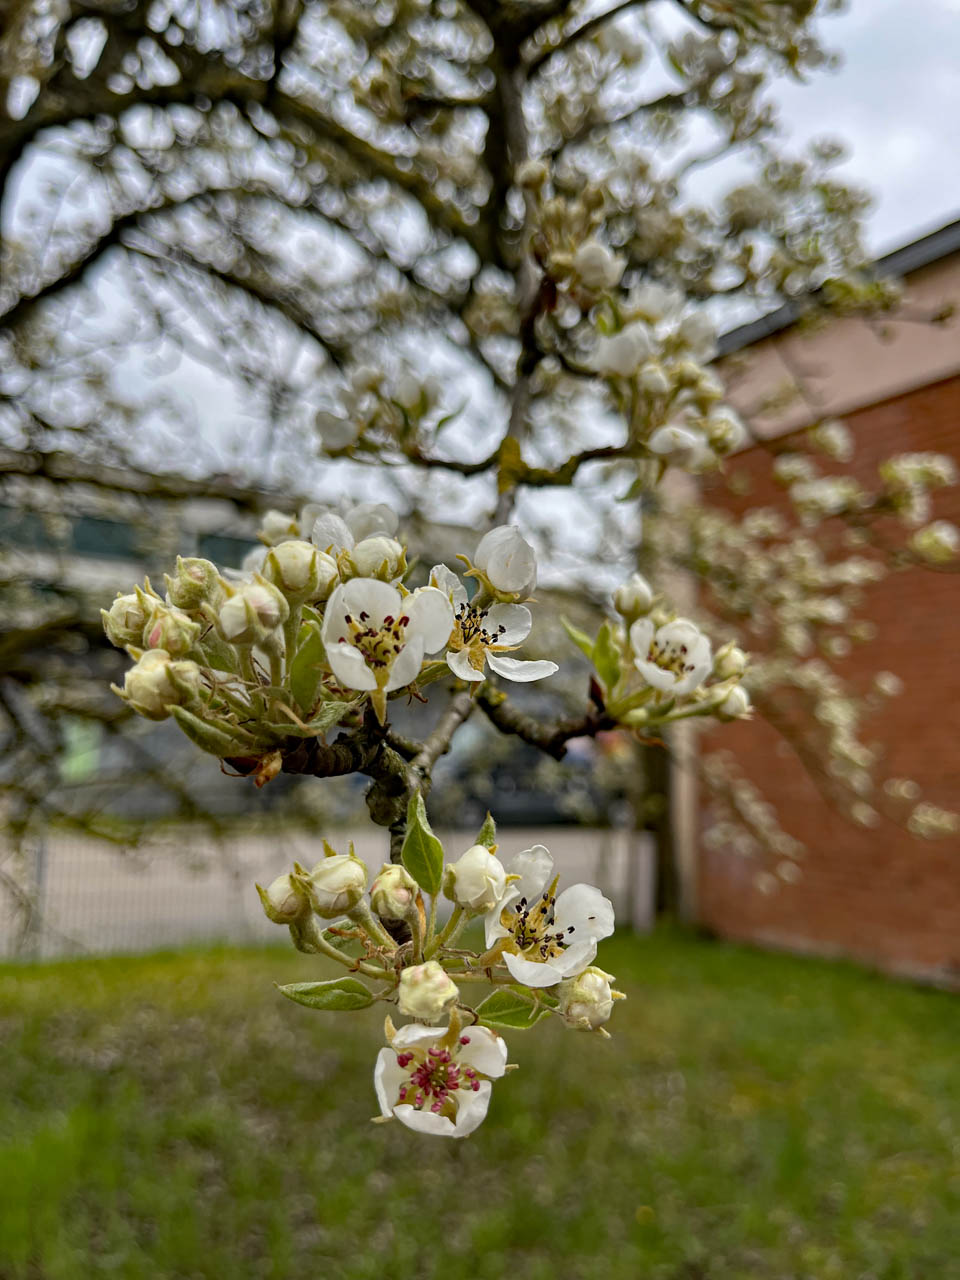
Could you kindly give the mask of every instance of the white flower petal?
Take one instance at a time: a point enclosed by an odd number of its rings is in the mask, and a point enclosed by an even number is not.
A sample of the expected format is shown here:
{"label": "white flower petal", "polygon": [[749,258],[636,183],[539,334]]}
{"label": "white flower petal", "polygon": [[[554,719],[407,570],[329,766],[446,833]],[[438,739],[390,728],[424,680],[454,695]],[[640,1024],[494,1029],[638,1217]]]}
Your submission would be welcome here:
{"label": "white flower petal", "polygon": [[467,603],[468,597],[467,591],[459,576],[444,564],[437,564],[431,570],[429,581],[431,585],[442,591],[452,601],[454,608]]}
{"label": "white flower petal", "polygon": [[[345,614],[358,621],[365,612],[364,625],[377,629],[381,627],[386,617],[398,618],[404,612],[404,602],[398,590],[389,584],[374,578],[355,578],[337,589],[338,605]],[[331,609],[334,597],[332,596],[326,612]]]}
{"label": "white flower petal", "polygon": [[527,638],[532,626],[532,616],[529,609],[520,604],[495,604],[486,611],[485,628],[489,634],[493,635],[501,625],[505,628],[504,632],[496,637],[496,643],[504,645],[519,645]]}
{"label": "white flower petal", "polygon": [[516,981],[524,985],[537,988],[555,985],[561,981],[564,975],[559,969],[553,967],[553,962],[535,962],[509,952],[504,954],[503,958],[507,968]]}
{"label": "white flower petal", "polygon": [[519,898],[526,898],[528,904],[541,894],[553,876],[554,861],[548,850],[542,845],[536,845],[517,854],[508,868],[508,873],[518,875],[521,879],[513,884]]}
{"label": "white flower petal", "polygon": [[637,658],[646,660],[655,631],[654,623],[648,618],[640,618],[631,625],[629,631],[629,642],[632,649]]}
{"label": "white flower petal", "polygon": [[677,679],[673,673],[665,670],[654,663],[637,659],[634,664],[644,679],[650,686],[663,692],[676,691]]}
{"label": "white flower petal", "polygon": [[395,1034],[392,1044],[395,1049],[404,1049],[419,1046],[427,1046],[437,1044],[449,1030],[449,1023],[445,1026],[424,1026],[418,1023],[410,1023],[400,1028]]}
{"label": "white flower petal", "polygon": [[501,526],[488,532],[481,540],[477,548],[475,559],[476,566],[486,574],[495,589],[510,592],[532,591],[536,580],[536,558],[533,549],[515,526]]}
{"label": "white flower petal", "polygon": [[503,1037],[488,1028],[477,1025],[463,1030],[461,1040],[466,1037],[470,1043],[460,1045],[458,1051],[460,1061],[487,1076],[494,1078],[504,1076],[508,1053],[506,1043]]}
{"label": "white flower petal", "polygon": [[559,669],[557,664],[548,660],[527,661],[519,660],[501,655],[490,653],[487,660],[491,669],[504,678],[517,682],[528,682],[544,678],[553,674]]}
{"label": "white flower petal", "polygon": [[492,1086],[489,1081],[480,1081],[478,1090],[466,1092],[458,1103],[454,1137],[464,1138],[476,1130],[483,1121],[488,1111],[492,1090]]}
{"label": "white flower petal", "polygon": [[356,542],[372,536],[383,535],[393,537],[399,525],[399,516],[387,504],[367,502],[359,504],[346,513],[345,522]]}
{"label": "white flower petal", "polygon": [[397,1065],[396,1053],[390,1046],[380,1049],[375,1065],[374,1076],[375,1090],[382,1115],[391,1116],[394,1104],[398,1098],[400,1086],[409,1073]]}
{"label": "white flower petal", "polygon": [[340,517],[331,512],[327,512],[317,518],[310,532],[310,539],[319,549],[336,555],[340,550],[351,550],[355,544],[355,539],[345,521]]}
{"label": "white flower petal", "polygon": [[447,663],[451,670],[461,679],[469,681],[481,681],[485,679],[485,673],[482,669],[478,670],[471,664],[468,650],[462,650],[449,651],[446,656]]}
{"label": "white flower petal", "polygon": [[413,636],[404,646],[393,662],[389,676],[384,686],[385,691],[389,692],[407,686],[415,680],[420,671],[423,655],[423,643],[421,637]]}
{"label": "white flower petal", "polygon": [[407,1127],[413,1130],[437,1136],[451,1137],[460,1136],[455,1129],[454,1123],[444,1116],[432,1113],[428,1110],[418,1110],[408,1104],[404,1103],[397,1106],[393,1109],[393,1113],[397,1119]]}
{"label": "white flower petal", "polygon": [[416,635],[422,638],[424,652],[432,653],[445,646],[450,637],[454,621],[452,605],[445,592],[433,587],[425,587],[419,589],[404,601],[404,612],[410,619],[407,630],[408,638]]}
{"label": "white flower petal", "polygon": [[558,971],[564,979],[578,975],[586,968],[593,963],[597,953],[597,939],[589,939],[572,945],[565,950],[561,956],[556,957],[550,962]]}
{"label": "white flower petal", "polygon": [[488,950],[500,939],[511,936],[510,931],[502,925],[501,918],[503,910],[510,907],[520,896],[519,891],[514,886],[509,888],[503,899],[484,916],[485,945]]}
{"label": "white flower petal", "polygon": [[579,942],[585,938],[602,939],[612,935],[615,927],[614,910],[611,902],[594,886],[581,883],[570,886],[557,896],[554,913],[557,930],[563,932],[573,925],[576,935],[575,942]]}
{"label": "white flower petal", "polygon": [[327,660],[339,684],[346,688],[369,691],[377,688],[376,677],[367,665],[361,652],[345,640],[327,644],[326,648]]}

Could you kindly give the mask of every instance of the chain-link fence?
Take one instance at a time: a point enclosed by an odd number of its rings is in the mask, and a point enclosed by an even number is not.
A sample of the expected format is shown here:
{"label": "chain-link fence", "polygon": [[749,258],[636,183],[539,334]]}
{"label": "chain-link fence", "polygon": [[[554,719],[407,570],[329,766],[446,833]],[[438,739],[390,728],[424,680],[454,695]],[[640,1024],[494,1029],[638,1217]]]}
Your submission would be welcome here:
{"label": "chain-link fence", "polygon": [[[284,832],[274,840],[259,833],[215,846],[198,835],[182,832],[140,847],[126,849],[84,838],[52,832],[18,854],[18,865],[3,864],[23,893],[0,894],[0,957],[29,960],[92,953],[136,952],[210,941],[249,943],[278,939],[278,931],[263,916],[253,883],[268,883],[296,859],[309,866],[324,856],[321,841],[313,834]],[[626,831],[567,828],[501,830],[501,853],[505,859],[535,843],[544,843],[554,856],[562,885],[582,880],[599,885],[614,903],[619,920],[646,929],[652,918],[653,856],[645,838]],[[386,833],[372,832],[357,841],[357,852],[374,874],[388,855]],[[455,856],[472,844],[475,833],[439,832],[446,848]],[[345,835],[336,847],[347,848]]]}

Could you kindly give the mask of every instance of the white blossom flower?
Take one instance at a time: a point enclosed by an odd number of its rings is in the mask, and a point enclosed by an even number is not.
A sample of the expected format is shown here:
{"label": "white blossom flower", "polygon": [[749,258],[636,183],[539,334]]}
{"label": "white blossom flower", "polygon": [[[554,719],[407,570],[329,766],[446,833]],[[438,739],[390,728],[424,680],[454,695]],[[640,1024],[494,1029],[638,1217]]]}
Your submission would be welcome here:
{"label": "white blossom flower", "polygon": [[626,263],[622,257],[613,253],[608,247],[594,239],[586,241],[579,246],[573,257],[573,268],[579,279],[588,290],[597,292],[615,287],[620,282]]}
{"label": "white blossom flower", "polygon": [[629,633],[630,644],[635,656],[635,666],[645,681],[656,690],[678,696],[689,693],[703,683],[712,670],[712,653],[709,639],[701,633],[694,623],[684,618],[678,618],[656,629],[650,618],[642,618],[632,624]]}
{"label": "white blossom flower", "polygon": [[535,552],[515,526],[499,526],[485,534],[478,545],[474,559],[474,565],[484,576],[493,592],[516,596],[528,597],[536,587],[537,569]]}
{"label": "white blossom flower", "polygon": [[501,903],[497,904],[485,917],[485,937],[488,950],[504,939],[503,960],[516,982],[532,987],[551,986],[582,972],[595,959],[598,941],[610,935],[614,929],[614,913],[612,905],[595,886],[575,884],[554,897],[556,880],[553,876],[553,859],[544,846],[538,845],[519,853],[506,870],[518,877]]}
{"label": "white blossom flower", "polygon": [[406,967],[401,971],[398,992],[398,1009],[403,1014],[432,1023],[447,1015],[459,999],[459,991],[455,983],[437,961],[431,960],[421,964]]}
{"label": "white blossom flower", "polygon": [[713,454],[703,433],[695,429],[671,424],[659,428],[652,433],[647,442],[647,447],[650,452],[663,459],[666,463],[690,469],[701,469],[713,460]]}
{"label": "white blossom flower", "polygon": [[328,661],[336,679],[343,687],[369,692],[374,695],[372,702],[382,723],[385,717],[386,694],[410,684],[416,679],[425,653],[433,653],[445,645],[453,628],[453,611],[450,601],[442,591],[428,586],[403,597],[395,587],[377,579],[357,578],[336,588],[326,606],[322,634]]}
{"label": "white blossom flower", "polygon": [[489,911],[504,898],[507,888],[506,872],[500,860],[486,847],[478,844],[471,847],[457,861],[446,865],[443,877],[443,891],[446,897],[468,911],[479,913]]}
{"label": "white blossom flower", "polygon": [[627,301],[627,309],[653,324],[667,319],[678,313],[684,302],[683,294],[678,290],[653,282],[644,282],[630,291]]}
{"label": "white blossom flower", "polygon": [[686,315],[677,328],[677,334],[695,360],[701,363],[708,363],[716,353],[716,326],[704,310],[699,310]]}
{"label": "white blossom flower", "polygon": [[703,420],[703,427],[707,440],[716,453],[725,456],[738,450],[746,444],[748,437],[748,432],[740,416],[730,407],[712,409]]}
{"label": "white blossom flower", "polygon": [[437,1136],[464,1138],[482,1123],[488,1110],[492,1088],[490,1080],[502,1077],[506,1068],[507,1051],[505,1041],[490,1029],[477,1025],[451,1036],[449,1028],[434,1028],[410,1024],[393,1033],[391,1046],[381,1049],[375,1066],[374,1083],[381,1114],[385,1117],[392,1116],[411,1129]]}
{"label": "white blossom flower", "polygon": [[451,603],[453,610],[453,628],[448,639],[447,665],[459,678],[469,681],[485,680],[485,664],[502,677],[518,682],[527,682],[550,676],[558,670],[557,664],[547,660],[524,661],[503,656],[507,652],[518,647],[526,638],[532,626],[530,610],[519,604],[497,604],[484,608],[469,604],[466,589],[460,579],[444,565],[436,565],[431,571],[430,584],[444,593]]}
{"label": "white blossom flower", "polygon": [[911,538],[909,544],[914,552],[931,563],[947,563],[957,558],[960,553],[960,530],[949,521],[939,520],[917,531]]}
{"label": "white blossom flower", "polygon": [[593,368],[601,374],[629,377],[636,373],[642,364],[657,353],[657,347],[650,329],[643,321],[635,321],[613,335],[600,335],[593,354]]}

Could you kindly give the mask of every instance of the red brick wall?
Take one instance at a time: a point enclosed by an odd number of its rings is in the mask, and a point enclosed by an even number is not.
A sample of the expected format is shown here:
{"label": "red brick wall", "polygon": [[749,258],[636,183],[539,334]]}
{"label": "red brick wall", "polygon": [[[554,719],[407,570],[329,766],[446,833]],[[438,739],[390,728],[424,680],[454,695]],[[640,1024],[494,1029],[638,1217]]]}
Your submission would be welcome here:
{"label": "red brick wall", "polygon": [[[848,954],[887,969],[960,983],[960,834],[929,841],[916,838],[885,817],[871,830],[856,825],[830,808],[792,751],[768,725],[758,720],[728,726],[705,741],[706,749],[724,747],[733,750],[742,769],[777,807],[782,827],[806,845],[802,879],[766,895],[756,885],[757,874],[769,864],[725,849],[701,849],[697,906],[702,923],[724,936],[805,951]],[[886,744],[877,777],[909,777],[919,782],[925,800],[960,811],[960,574],[936,574],[916,568],[867,588],[866,606],[857,612],[877,623],[877,639],[859,647],[836,668],[865,691],[875,671],[889,669],[901,677],[905,689],[870,720],[864,738]],[[960,378],[949,379],[857,412],[845,418],[857,441],[856,462],[848,469],[868,481],[878,461],[896,452],[927,450],[950,454],[960,463]],[[777,501],[762,451],[753,450],[741,462],[755,484],[749,498],[723,498],[724,504],[737,511]],[[934,494],[934,516],[960,523],[960,492],[954,488]]]}

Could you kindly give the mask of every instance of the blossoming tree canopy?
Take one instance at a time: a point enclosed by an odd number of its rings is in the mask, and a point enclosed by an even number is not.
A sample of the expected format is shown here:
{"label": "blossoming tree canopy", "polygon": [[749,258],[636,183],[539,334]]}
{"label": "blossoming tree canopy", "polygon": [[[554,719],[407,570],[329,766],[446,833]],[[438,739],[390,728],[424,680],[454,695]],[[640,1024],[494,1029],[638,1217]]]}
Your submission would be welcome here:
{"label": "blossoming tree canopy", "polygon": [[[0,193],[5,226],[32,226],[31,184],[6,180],[47,149],[56,159],[42,198],[60,220],[36,251],[29,236],[7,237],[0,300],[4,415],[14,436],[48,451],[81,436],[91,455],[171,471],[188,456],[202,467],[207,434],[178,413],[162,389],[148,411],[112,372],[145,354],[204,362],[269,446],[250,477],[304,497],[330,493],[325,463],[334,458],[346,491],[397,501],[281,503],[263,519],[260,548],[235,567],[181,557],[160,590],[128,583],[104,612],[106,635],[133,660],[117,692],[138,716],[173,720],[194,744],[263,787],[280,773],[367,776],[370,819],[390,832],[391,860],[370,885],[358,859],[333,852],[312,870],[295,865],[261,892],[264,909],[302,948],[346,969],[340,978],[286,989],[301,1004],[344,1011],[380,1001],[409,1023],[387,1028],[375,1075],[381,1114],[439,1135],[463,1136],[481,1121],[506,1059],[499,1037],[552,1016],[600,1038],[618,995],[594,961],[614,919],[598,888],[556,884],[546,849],[497,851],[493,821],[448,859],[425,814],[436,761],[474,713],[558,759],[572,739],[618,730],[643,751],[669,740],[675,723],[713,724],[774,710],[784,690],[804,702],[854,820],[872,821],[876,756],[861,733],[871,705],[830,663],[863,637],[862,592],[889,571],[954,569],[960,535],[933,510],[933,493],[954,480],[949,459],[917,452],[885,460],[876,476],[846,474],[854,448],[846,428],[812,411],[808,431],[771,461],[784,501],[737,519],[705,497],[711,479],[736,483],[738,450],[757,442],[755,425],[733,407],[713,361],[727,303],[763,312],[789,300],[797,314],[881,314],[897,304],[898,288],[870,272],[857,221],[866,201],[830,173],[841,151],[823,142],[796,156],[783,149],[765,87],[778,70],[804,76],[830,60],[818,37],[816,0],[678,0],[595,9],[577,0],[404,0],[376,9],[348,0],[250,6],[141,6],[81,15],[17,0],[18,19],[0,42]],[[562,677],[561,640],[545,649],[536,549],[576,567],[574,591],[593,606],[592,623],[563,622],[590,667],[574,715],[552,722],[525,713],[520,685]],[[727,761],[708,757],[701,772],[725,822],[787,859],[798,851]],[[734,147],[754,168],[714,201],[697,203],[688,177]],[[441,709],[438,722],[416,740],[394,732],[390,711],[397,700]],[[102,195],[102,226],[65,193],[80,174]],[[953,830],[956,816],[918,804],[909,819],[931,836]],[[443,529],[428,560],[416,560],[411,530]],[[484,950],[457,945],[467,919],[483,920]],[[104,278],[122,304],[97,308],[86,286]],[[906,537],[870,541],[878,521]],[[896,677],[884,672],[876,696],[893,696]]]}

